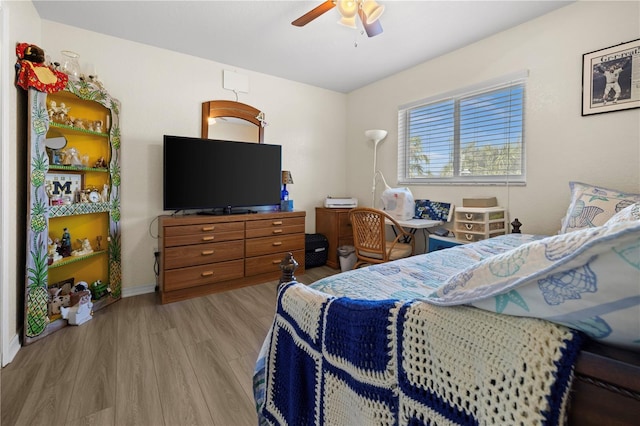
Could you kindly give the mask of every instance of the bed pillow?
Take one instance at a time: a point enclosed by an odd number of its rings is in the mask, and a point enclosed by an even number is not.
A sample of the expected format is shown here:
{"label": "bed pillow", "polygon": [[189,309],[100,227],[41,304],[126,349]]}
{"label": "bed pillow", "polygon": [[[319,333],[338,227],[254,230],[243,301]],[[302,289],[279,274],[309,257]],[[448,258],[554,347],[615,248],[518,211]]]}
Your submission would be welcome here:
{"label": "bed pillow", "polygon": [[629,205],[640,202],[640,194],[631,194],[578,182],[570,182],[571,194],[571,200],[566,214],[562,222],[560,233],[571,232],[580,229],[604,225],[609,218]]}
{"label": "bed pillow", "polygon": [[513,315],[540,318],[581,330],[595,339],[640,351],[640,220],[624,220],[606,225],[553,236],[529,243],[482,261],[449,278],[427,301],[440,305],[469,304],[490,311]]}
{"label": "bed pillow", "polygon": [[606,222],[606,226],[610,226],[614,224],[626,222],[631,221],[640,221],[640,204],[636,203],[629,206],[617,213]]}

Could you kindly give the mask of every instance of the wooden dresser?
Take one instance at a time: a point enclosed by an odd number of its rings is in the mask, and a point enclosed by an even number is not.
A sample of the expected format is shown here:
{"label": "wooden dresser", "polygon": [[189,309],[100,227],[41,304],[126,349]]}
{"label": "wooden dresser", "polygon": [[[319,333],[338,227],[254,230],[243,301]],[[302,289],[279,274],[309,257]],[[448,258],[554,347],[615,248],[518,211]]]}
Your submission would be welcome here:
{"label": "wooden dresser", "polygon": [[304,273],[305,244],[305,212],[275,212],[221,216],[194,215],[178,216],[159,216],[159,243],[160,257],[159,280],[161,303],[167,303],[198,296],[278,279],[280,275],[279,264],[287,252],[292,252],[299,263],[298,274]]}
{"label": "wooden dresser", "polygon": [[323,234],[328,240],[328,245],[327,266],[334,268],[340,268],[340,265],[337,251],[338,247],[345,245],[353,245],[353,233],[349,217],[350,208],[332,208],[316,207],[316,233]]}

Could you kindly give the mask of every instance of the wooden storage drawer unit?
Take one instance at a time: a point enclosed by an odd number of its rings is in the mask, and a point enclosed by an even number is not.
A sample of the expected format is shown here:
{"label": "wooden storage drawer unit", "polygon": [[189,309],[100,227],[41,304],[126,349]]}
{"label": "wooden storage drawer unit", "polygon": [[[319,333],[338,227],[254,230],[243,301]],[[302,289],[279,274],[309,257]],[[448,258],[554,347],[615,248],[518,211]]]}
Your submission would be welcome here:
{"label": "wooden storage drawer unit", "polygon": [[166,272],[164,286],[164,291],[169,291],[204,285],[243,277],[244,269],[244,261],[240,259],[234,261],[214,263],[205,265],[183,268],[173,269]]}
{"label": "wooden storage drawer unit", "polygon": [[328,240],[327,265],[333,268],[340,268],[337,249],[342,246],[347,245],[353,245],[353,232],[349,217],[349,213],[351,209],[338,208],[334,209],[330,208],[316,207],[316,232],[325,236]]}
{"label": "wooden storage drawer unit", "polygon": [[498,207],[492,207],[490,208],[456,208],[454,216],[455,217],[454,232],[457,240],[468,242],[473,242],[482,240],[507,233],[507,227],[506,225],[507,217],[505,209]]}
{"label": "wooden storage drawer unit", "polygon": [[296,273],[304,274],[305,212],[265,212],[265,213],[222,216],[187,215],[181,216],[160,216],[158,224],[159,228],[160,254],[159,282],[161,302],[166,303],[278,279],[281,274],[279,267],[287,252],[292,252],[300,265]]}
{"label": "wooden storage drawer unit", "polygon": [[242,240],[204,244],[199,244],[166,248],[165,264],[165,268],[171,269],[223,261],[244,258],[244,244]]}

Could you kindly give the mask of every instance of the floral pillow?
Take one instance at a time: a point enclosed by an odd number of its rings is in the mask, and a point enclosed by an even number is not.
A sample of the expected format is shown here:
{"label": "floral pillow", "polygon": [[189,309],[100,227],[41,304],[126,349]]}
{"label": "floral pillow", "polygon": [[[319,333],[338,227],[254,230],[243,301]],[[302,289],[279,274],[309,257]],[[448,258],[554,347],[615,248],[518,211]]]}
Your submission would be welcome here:
{"label": "floral pillow", "polygon": [[[470,304],[479,308],[499,313],[540,318],[581,330],[595,339],[640,351],[640,220],[615,220],[610,224],[553,236],[525,244],[509,251],[487,258],[449,278],[427,301],[439,305]],[[632,219],[635,209],[631,206],[622,216],[629,214]]]}
{"label": "floral pillow", "polygon": [[571,201],[566,214],[563,220],[560,233],[571,232],[580,229],[604,225],[613,215],[632,204],[640,202],[640,194],[633,194],[621,192],[616,190],[603,188],[579,182],[570,182],[571,194]]}

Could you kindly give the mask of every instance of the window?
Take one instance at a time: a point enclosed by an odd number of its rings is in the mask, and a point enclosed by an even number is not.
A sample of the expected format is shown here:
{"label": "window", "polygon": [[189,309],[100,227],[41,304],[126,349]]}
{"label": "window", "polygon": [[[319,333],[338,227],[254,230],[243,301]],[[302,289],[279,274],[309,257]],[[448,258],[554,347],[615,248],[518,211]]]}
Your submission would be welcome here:
{"label": "window", "polygon": [[436,97],[400,107],[398,114],[399,153],[398,158],[398,181],[404,184],[421,183],[490,184],[525,183],[523,124],[524,120],[525,76],[520,75],[478,87]]}

